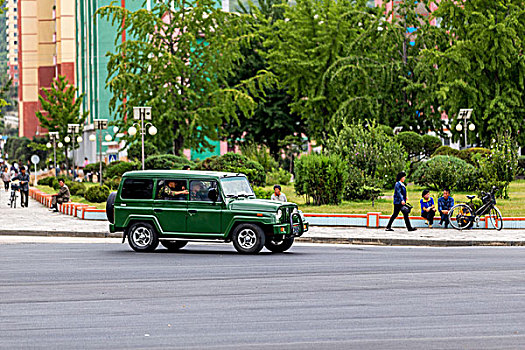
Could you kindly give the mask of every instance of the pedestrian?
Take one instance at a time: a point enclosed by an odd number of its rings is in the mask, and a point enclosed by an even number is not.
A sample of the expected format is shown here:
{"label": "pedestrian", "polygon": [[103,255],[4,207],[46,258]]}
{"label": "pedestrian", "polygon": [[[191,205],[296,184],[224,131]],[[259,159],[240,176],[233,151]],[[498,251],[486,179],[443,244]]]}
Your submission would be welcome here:
{"label": "pedestrian", "polygon": [[65,183],[65,179],[59,179],[59,187],[60,185],[59,192],[56,194],[52,195],[52,204],[50,210],[52,210],[56,212],[58,212],[58,204],[61,204],[69,202],[70,196],[70,192],[68,187]]}
{"label": "pedestrian", "polygon": [[182,169],[183,170],[187,171],[191,170],[190,166],[188,165],[184,165]]}
{"label": "pedestrian", "polygon": [[428,228],[432,228],[433,223],[436,212],[436,209],[433,197],[430,196],[430,191],[426,189],[422,191],[422,199],[420,200],[421,212],[421,216],[427,220]]}
{"label": "pedestrian", "polygon": [[28,207],[29,186],[30,178],[28,174],[27,175],[26,170],[24,166],[23,165],[20,169],[20,174],[16,177],[20,182],[21,203],[21,207]]}
{"label": "pedestrian", "polygon": [[85,157],[83,165],[84,169],[89,163],[89,161],[87,157]]}
{"label": "pedestrian", "polygon": [[11,181],[11,175],[8,168],[6,167],[4,167],[2,171],[1,177],[4,184],[5,190],[7,193],[9,190],[9,185]]}
{"label": "pedestrian", "polygon": [[442,197],[438,198],[438,210],[441,216],[440,225],[444,225],[445,228],[448,228],[449,220],[449,213],[450,209],[454,206],[454,200],[450,195],[450,191],[447,187],[443,190],[443,194]]}
{"label": "pedestrian", "polygon": [[[393,200],[394,208],[393,213],[386,227],[386,231],[394,231],[391,227],[394,221],[397,217],[403,206],[407,205],[407,192],[404,183],[406,179],[406,173],[402,171],[397,174],[396,178],[396,182],[394,192]],[[412,227],[408,215],[408,211],[402,211],[404,218],[405,223],[408,231],[414,231],[417,229]]]}
{"label": "pedestrian", "polygon": [[273,190],[274,188],[274,192],[271,197],[271,200],[275,201],[286,202],[287,202],[287,198],[285,194],[280,191],[282,190],[280,185],[274,185]]}

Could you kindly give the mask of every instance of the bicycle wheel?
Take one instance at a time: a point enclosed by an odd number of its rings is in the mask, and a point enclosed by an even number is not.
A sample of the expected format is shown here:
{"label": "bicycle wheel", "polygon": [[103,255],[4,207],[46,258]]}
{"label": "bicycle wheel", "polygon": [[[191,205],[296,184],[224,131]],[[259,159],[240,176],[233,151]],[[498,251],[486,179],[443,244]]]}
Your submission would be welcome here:
{"label": "bicycle wheel", "polygon": [[474,220],[475,215],[473,210],[469,206],[465,204],[458,204],[451,208],[449,212],[449,220],[452,227],[458,230],[468,229],[468,228],[472,227]]}
{"label": "bicycle wheel", "polygon": [[494,206],[494,207],[491,208],[489,212],[489,215],[491,222],[495,229],[499,231],[500,230],[503,228],[503,220],[500,212],[498,208]]}

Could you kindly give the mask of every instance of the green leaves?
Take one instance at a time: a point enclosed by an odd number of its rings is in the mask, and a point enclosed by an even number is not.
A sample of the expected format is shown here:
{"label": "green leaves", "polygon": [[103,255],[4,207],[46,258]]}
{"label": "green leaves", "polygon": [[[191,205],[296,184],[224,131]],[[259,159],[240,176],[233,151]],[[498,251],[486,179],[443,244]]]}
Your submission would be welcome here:
{"label": "green leaves", "polygon": [[[257,85],[271,85],[275,80],[269,72],[260,72],[256,78],[239,82],[233,86],[228,85],[227,77],[242,59],[240,48],[242,44],[251,40],[250,33],[244,30],[248,17],[216,10],[216,2],[209,0],[187,0],[168,1],[156,1],[150,11],[142,9],[134,12],[115,6],[107,6],[97,10],[99,15],[112,21],[116,24],[124,20],[125,25],[116,32],[116,53],[109,53],[107,85],[113,94],[109,107],[118,117],[118,125],[122,128],[128,128],[132,122],[129,117],[133,106],[152,106],[153,123],[159,127],[159,133],[155,141],[160,150],[170,149],[176,154],[186,148],[202,149],[211,147],[208,141],[219,139],[219,128],[225,121],[238,120],[237,112],[249,116],[256,106],[252,98],[260,90]],[[118,39],[124,29],[131,40],[120,43]]]}

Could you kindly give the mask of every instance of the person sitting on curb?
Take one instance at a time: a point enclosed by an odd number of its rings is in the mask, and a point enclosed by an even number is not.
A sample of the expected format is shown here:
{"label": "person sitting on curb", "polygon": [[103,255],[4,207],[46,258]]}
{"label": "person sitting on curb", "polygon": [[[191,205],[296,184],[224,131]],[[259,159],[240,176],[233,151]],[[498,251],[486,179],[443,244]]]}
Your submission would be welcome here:
{"label": "person sitting on curb", "polygon": [[427,220],[428,228],[432,228],[433,223],[436,212],[436,210],[435,205],[433,197],[430,196],[430,191],[425,189],[422,193],[422,199],[420,200],[421,210],[421,216]]}
{"label": "person sitting on curb", "polygon": [[450,210],[454,205],[454,200],[450,195],[450,191],[449,189],[445,189],[444,188],[442,197],[438,198],[438,209],[441,216],[440,225],[444,225],[445,228],[448,228],[449,221],[449,217],[448,215]]}
{"label": "person sitting on curb", "polygon": [[59,192],[56,194],[52,195],[52,205],[50,209],[54,211],[54,212],[58,212],[58,204],[61,204],[69,202],[70,198],[70,192],[68,187],[65,183],[64,179],[59,179],[59,183],[60,187]]}
{"label": "person sitting on curb", "polygon": [[287,198],[284,193],[281,192],[281,186],[279,185],[274,185],[273,190],[274,188],[274,194],[272,194],[271,199],[271,200],[276,201],[287,202]]}

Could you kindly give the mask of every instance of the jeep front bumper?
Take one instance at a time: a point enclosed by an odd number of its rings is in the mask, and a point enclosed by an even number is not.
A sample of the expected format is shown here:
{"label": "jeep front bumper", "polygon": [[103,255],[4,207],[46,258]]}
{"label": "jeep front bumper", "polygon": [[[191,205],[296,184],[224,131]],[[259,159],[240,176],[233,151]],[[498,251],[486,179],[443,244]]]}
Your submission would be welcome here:
{"label": "jeep front bumper", "polygon": [[309,227],[309,223],[307,222],[302,222],[302,228],[300,223],[295,223],[293,226],[293,232],[290,224],[282,224],[274,225],[273,228],[273,234],[276,235],[285,235],[294,236],[300,237],[303,233],[308,231]]}

